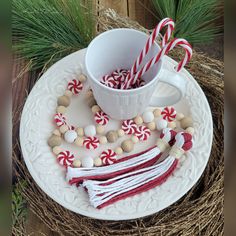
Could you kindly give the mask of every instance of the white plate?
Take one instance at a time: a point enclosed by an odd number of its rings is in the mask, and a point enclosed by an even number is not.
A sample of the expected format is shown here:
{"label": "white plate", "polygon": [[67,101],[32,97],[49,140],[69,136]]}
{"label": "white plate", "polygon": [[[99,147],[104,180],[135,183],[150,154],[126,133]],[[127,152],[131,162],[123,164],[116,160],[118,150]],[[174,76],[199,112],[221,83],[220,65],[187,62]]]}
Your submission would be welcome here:
{"label": "white plate", "polygon": [[[32,90],[25,104],[22,115],[20,129],[20,141],[24,159],[29,171],[36,182],[44,192],[54,200],[63,206],[77,213],[94,218],[108,220],[127,220],[146,216],[157,212],[167,207],[175,202],[190,190],[200,177],[205,168],[209,158],[212,143],[213,129],[211,112],[206,97],[198,84],[190,74],[185,70],[181,72],[187,81],[187,89],[185,98],[175,106],[178,112],[182,112],[186,115],[191,115],[194,121],[194,127],[196,131],[194,135],[194,148],[186,154],[175,173],[162,185],[153,189],[138,195],[131,197],[99,210],[92,207],[89,203],[88,196],[82,188],[77,189],[75,186],[69,186],[65,180],[65,169],[59,165],[47,144],[47,140],[54,128],[53,119],[57,101],[57,97],[63,94],[68,81],[73,78],[83,70],[84,57],[86,49],[74,53],[64,58],[55,64],[41,77]],[[67,113],[71,124],[84,126],[93,122],[92,114],[83,97],[85,89],[79,98],[72,98],[72,103]],[[85,149],[72,146],[74,145],[62,144],[70,150],[82,157],[86,155],[96,156],[101,152],[101,148],[95,151],[86,151]],[[154,134],[149,140],[136,148],[135,152],[141,150],[155,143],[156,136]],[[166,56],[164,65],[168,67],[176,65],[176,62]],[[168,93],[168,88],[160,83],[159,93],[164,94]],[[119,122],[112,121],[107,128],[108,130],[119,127]]]}

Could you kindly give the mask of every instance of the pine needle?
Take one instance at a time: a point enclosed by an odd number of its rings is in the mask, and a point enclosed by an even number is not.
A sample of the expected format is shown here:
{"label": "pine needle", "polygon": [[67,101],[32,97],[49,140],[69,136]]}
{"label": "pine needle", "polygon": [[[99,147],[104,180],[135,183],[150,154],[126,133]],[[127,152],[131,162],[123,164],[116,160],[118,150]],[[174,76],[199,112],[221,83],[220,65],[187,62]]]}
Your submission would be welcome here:
{"label": "pine needle", "polygon": [[222,15],[219,10],[220,4],[220,0],[152,0],[153,4],[160,19],[167,17],[174,19],[176,23],[175,31],[173,36],[179,38],[183,38],[187,39],[190,43],[195,44],[207,42],[211,42],[222,30],[222,26],[216,25],[215,23]]}
{"label": "pine needle", "polygon": [[92,0],[83,1],[85,5],[82,5],[81,1],[75,0],[39,0],[35,1],[29,0],[13,0],[12,7],[12,21],[13,43],[13,49],[23,57],[34,62],[32,64],[32,69],[36,69],[43,68],[46,63],[49,66],[65,56],[73,52],[86,47],[95,35],[95,19],[92,10]]}

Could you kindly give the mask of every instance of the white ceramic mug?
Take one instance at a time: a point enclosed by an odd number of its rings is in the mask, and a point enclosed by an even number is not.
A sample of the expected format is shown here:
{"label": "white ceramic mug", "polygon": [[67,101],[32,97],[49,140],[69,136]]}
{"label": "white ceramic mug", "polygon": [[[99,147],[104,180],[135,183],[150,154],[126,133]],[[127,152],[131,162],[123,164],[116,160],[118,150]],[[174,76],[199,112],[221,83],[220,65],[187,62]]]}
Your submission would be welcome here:
{"label": "white ceramic mug", "polygon": [[[142,32],[132,29],[121,28],[107,31],[94,38],[88,47],[85,58],[85,62],[89,83],[93,91],[95,99],[104,112],[114,119],[121,120],[130,119],[142,113],[149,106],[161,107],[175,104],[183,97],[185,89],[185,80],[173,69],[172,71],[164,69],[163,66],[162,60],[156,64],[142,77],[147,83],[142,87],[130,90],[121,90],[108,87],[99,82],[102,77],[103,76],[112,72],[117,69],[130,69],[144,47],[149,36]],[[166,97],[152,96],[157,87],[159,81],[166,83],[175,91]],[[160,51],[160,48],[156,42],[144,60],[144,64],[147,62]],[[158,94],[157,90],[154,95]]]}

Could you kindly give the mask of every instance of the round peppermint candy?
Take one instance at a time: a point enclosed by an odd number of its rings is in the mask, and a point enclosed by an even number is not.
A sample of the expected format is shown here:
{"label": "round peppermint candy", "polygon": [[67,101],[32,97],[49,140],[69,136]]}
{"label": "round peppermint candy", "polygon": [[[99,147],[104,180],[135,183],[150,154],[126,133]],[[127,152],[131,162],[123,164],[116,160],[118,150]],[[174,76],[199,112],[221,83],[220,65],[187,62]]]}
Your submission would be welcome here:
{"label": "round peppermint candy", "polygon": [[54,115],[54,120],[57,126],[59,127],[66,124],[66,118],[63,114],[59,113],[58,113]]}
{"label": "round peppermint candy", "polygon": [[78,80],[75,79],[71,80],[68,84],[68,88],[72,93],[76,95],[77,94],[78,94],[82,91],[83,87],[83,84]]}
{"label": "round peppermint candy", "polygon": [[102,152],[100,156],[101,159],[104,165],[110,165],[116,162],[116,154],[113,150],[109,149],[107,150]]}
{"label": "round peppermint candy", "polygon": [[131,134],[135,133],[137,126],[133,120],[127,120],[123,121],[122,125],[122,129],[125,133],[130,135]]}
{"label": "round peppermint candy", "polygon": [[125,79],[128,73],[128,70],[124,69],[119,69],[121,70],[115,70],[112,74],[113,78],[120,83],[124,82]]}
{"label": "round peppermint candy", "polygon": [[133,88],[137,88],[141,87],[145,85],[145,81],[144,80],[139,78],[136,82],[132,87]]}
{"label": "round peppermint candy", "polygon": [[102,111],[99,111],[95,113],[94,118],[97,124],[104,125],[106,125],[108,123],[109,119],[108,115]]}
{"label": "round peppermint candy", "polygon": [[164,119],[170,122],[175,120],[176,116],[176,114],[177,114],[175,109],[172,107],[166,107],[162,110],[161,114],[163,118]]}
{"label": "round peppermint candy", "polygon": [[73,154],[69,151],[62,151],[64,152],[60,152],[57,157],[57,159],[60,165],[65,166],[65,167],[70,166],[72,165],[75,158]]}
{"label": "round peppermint candy", "polygon": [[87,137],[86,139],[85,137],[83,144],[86,148],[91,150],[94,149],[98,148],[99,146],[99,141],[97,137]]}
{"label": "round peppermint candy", "polygon": [[135,136],[137,136],[140,141],[143,141],[147,140],[150,136],[151,135],[151,131],[145,126],[141,126],[137,127],[137,128],[135,132]]}
{"label": "round peppermint candy", "polygon": [[106,75],[104,76],[103,76],[100,82],[108,87],[112,88],[116,88],[117,84],[118,84],[117,81],[112,77],[114,76]]}

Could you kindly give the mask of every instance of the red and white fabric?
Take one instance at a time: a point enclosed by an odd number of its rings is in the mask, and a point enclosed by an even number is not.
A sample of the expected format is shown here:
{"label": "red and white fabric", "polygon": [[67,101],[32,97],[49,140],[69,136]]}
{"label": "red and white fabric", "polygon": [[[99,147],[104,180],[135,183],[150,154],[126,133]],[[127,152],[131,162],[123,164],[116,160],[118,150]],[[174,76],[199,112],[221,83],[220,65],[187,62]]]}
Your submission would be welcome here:
{"label": "red and white fabric", "polygon": [[150,137],[151,133],[150,129],[149,129],[145,126],[141,126],[137,127],[135,132],[135,136],[137,136],[140,141],[145,141]]}
{"label": "red and white fabric", "polygon": [[69,90],[75,95],[79,94],[82,90],[83,88],[83,84],[78,80],[74,79],[70,81],[69,80],[68,86],[68,90]]}
{"label": "red and white fabric", "polygon": [[73,162],[75,158],[73,154],[69,151],[64,151],[60,152],[57,156],[57,159],[60,165],[67,167],[72,165]]}
{"label": "red and white fabric", "polygon": [[126,120],[122,122],[122,129],[125,133],[125,134],[129,135],[134,134],[137,128],[137,127],[136,123],[132,120]]}
{"label": "red and white fabric", "polygon": [[101,159],[104,165],[109,165],[113,164],[117,161],[116,157],[117,158],[116,154],[113,150],[109,149],[104,151],[103,151],[100,156]]}
{"label": "red and white fabric", "polygon": [[109,118],[107,114],[102,111],[99,111],[95,113],[94,118],[97,124],[103,125],[103,126],[107,124],[109,122]]}
{"label": "red and white fabric", "polygon": [[91,150],[95,149],[99,147],[99,139],[96,137],[88,137],[84,139],[83,144],[86,148],[87,149]]}
{"label": "red and white fabric", "polygon": [[66,118],[63,114],[59,113],[56,113],[54,116],[54,120],[57,126],[59,127],[63,125],[66,125],[67,124],[66,119]]}

